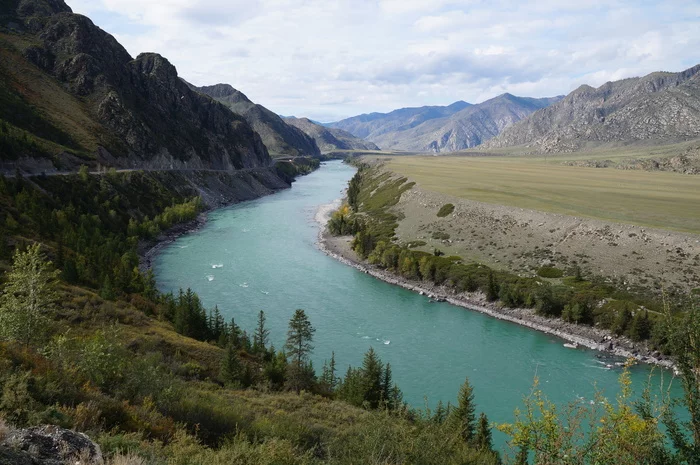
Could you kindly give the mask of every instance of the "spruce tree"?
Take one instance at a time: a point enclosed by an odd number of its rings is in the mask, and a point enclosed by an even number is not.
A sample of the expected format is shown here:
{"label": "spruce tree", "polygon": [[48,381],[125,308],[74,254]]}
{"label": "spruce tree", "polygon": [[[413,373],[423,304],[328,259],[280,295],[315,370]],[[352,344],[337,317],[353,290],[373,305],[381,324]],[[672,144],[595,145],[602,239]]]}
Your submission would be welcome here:
{"label": "spruce tree", "polygon": [[24,253],[18,250],[14,255],[12,269],[7,273],[4,291],[0,297],[0,337],[19,342],[28,347],[30,343],[43,339],[48,326],[48,313],[54,310],[57,297],[57,282],[59,271],[53,269],[52,263],[46,259],[40,249],[39,243],[31,246]]}
{"label": "spruce tree", "polygon": [[488,275],[488,284],[487,288],[486,297],[488,301],[494,301],[498,299],[499,295],[499,287],[495,279],[493,272],[490,271]]}
{"label": "spruce tree", "polygon": [[383,390],[382,381],[384,373],[384,368],[372,346],[364,356],[362,369],[364,381],[364,400],[370,409],[377,409],[383,399]]}
{"label": "spruce tree", "polygon": [[254,334],[253,351],[257,353],[264,353],[266,348],[267,343],[269,338],[269,330],[265,327],[266,318],[263,310],[260,310],[258,316],[258,321],[256,329]]}
{"label": "spruce tree", "polygon": [[474,440],[476,427],[476,421],[473,389],[467,377],[464,383],[461,387],[458,396],[458,406],[452,411],[450,419],[454,428],[465,443],[470,443]]}
{"label": "spruce tree", "polygon": [[289,327],[285,347],[287,355],[291,360],[289,367],[289,373],[288,380],[290,387],[298,393],[304,388],[309,387],[310,382],[309,375],[311,374],[308,365],[308,359],[310,354],[313,349],[312,341],[315,330],[311,324],[305,312],[301,309],[297,309],[289,323]]}
{"label": "spruce tree", "polygon": [[226,351],[224,358],[222,361],[220,372],[220,376],[223,382],[228,385],[235,384],[240,381],[242,373],[242,365],[236,350],[232,344],[229,344]]}
{"label": "spruce tree", "polygon": [[474,442],[477,448],[484,450],[493,450],[492,438],[491,429],[486,414],[482,412],[479,418]]}

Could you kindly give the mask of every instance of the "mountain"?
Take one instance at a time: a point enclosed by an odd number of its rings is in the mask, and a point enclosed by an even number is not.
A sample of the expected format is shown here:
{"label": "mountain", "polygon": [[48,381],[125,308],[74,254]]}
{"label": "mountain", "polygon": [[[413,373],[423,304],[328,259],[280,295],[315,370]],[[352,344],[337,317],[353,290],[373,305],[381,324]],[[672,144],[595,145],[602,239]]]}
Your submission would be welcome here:
{"label": "mountain", "polygon": [[229,107],[233,112],[243,116],[253,128],[261,137],[268,150],[273,157],[295,156],[309,156],[320,157],[320,151],[314,139],[301,130],[286,123],[280,116],[261,105],[254,103],[241,92],[226,84],[219,84],[211,86],[199,87],[190,86],[195,90],[211,97]]}
{"label": "mountain", "polygon": [[517,97],[506,93],[476,105],[471,105],[449,116],[431,119],[411,128],[388,132],[375,136],[371,139],[385,149],[412,151],[447,152],[462,150],[480,145],[485,141],[497,135],[506,127],[518,121],[539,109],[547,106],[560,99],[556,97],[540,99]]}
{"label": "mountain", "polygon": [[243,117],[236,115],[223,105],[190,89],[178,76],[175,67],[157,53],[144,53],[133,59],[113,37],[98,27],[88,18],[76,14],[61,0],[7,0],[0,3],[0,145],[4,170],[13,165],[29,171],[60,169],[73,169],[81,164],[141,168],[201,168],[226,170],[270,166],[271,159],[260,137]]}
{"label": "mountain", "polygon": [[484,145],[488,148],[525,145],[543,152],[565,152],[578,150],[590,145],[630,143],[642,141],[672,142],[700,136],[700,64],[679,73],[657,72],[646,76],[605,83],[597,89],[583,84],[556,104],[540,110],[503,131],[500,135]]}
{"label": "mountain", "polygon": [[321,151],[325,153],[337,150],[379,150],[379,147],[370,141],[364,140],[344,130],[331,127],[327,127],[312,121],[307,118],[288,117],[284,119],[288,124],[296,127],[303,131],[314,139]]}
{"label": "mountain", "polygon": [[364,114],[328,124],[325,126],[342,129],[357,137],[372,141],[377,137],[388,132],[395,132],[409,129],[429,120],[449,116],[472,105],[461,100],[448,106],[428,106],[398,109],[388,113],[376,113]]}

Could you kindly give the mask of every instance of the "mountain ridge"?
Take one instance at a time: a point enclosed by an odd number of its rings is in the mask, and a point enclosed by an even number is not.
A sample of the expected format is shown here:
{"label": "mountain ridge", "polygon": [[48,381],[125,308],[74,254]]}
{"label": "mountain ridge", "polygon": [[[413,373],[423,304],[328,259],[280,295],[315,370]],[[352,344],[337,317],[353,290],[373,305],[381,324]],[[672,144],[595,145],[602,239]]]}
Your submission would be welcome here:
{"label": "mountain ridge", "polygon": [[559,102],[538,111],[503,131],[500,135],[486,143],[483,147],[495,149],[512,146],[526,146],[540,152],[567,152],[579,150],[591,145],[614,143],[628,144],[647,140],[676,141],[700,136],[700,64],[679,72],[655,72],[639,77],[607,82],[596,88],[583,84],[570,93]]}
{"label": "mountain ridge", "polygon": [[357,136],[364,134],[366,138],[384,149],[419,152],[451,152],[475,147],[498,134],[506,127],[522,119],[531,113],[556,101],[562,97],[540,98],[517,97],[507,92],[479,104],[470,104],[460,100],[446,107],[413,107],[395,110],[389,113],[370,113],[333,123],[329,126],[346,129]]}
{"label": "mountain ridge", "polygon": [[76,14],[61,0],[7,0],[0,5],[0,117],[3,121],[0,143],[6,160],[23,170],[73,169],[81,164],[150,169],[212,169],[229,170],[270,166],[272,161],[260,137],[247,122],[224,106],[193,91],[178,78],[177,70],[167,59],[156,53],[143,53],[134,58],[109,34],[98,27],[87,17]]}
{"label": "mountain ridge", "polygon": [[242,92],[227,84],[217,84],[210,86],[197,87],[189,84],[193,90],[207,95],[225,105],[234,112],[243,116],[253,128],[261,137],[268,150],[273,157],[305,156],[320,157],[321,153],[314,139],[301,130],[287,123],[280,116],[261,105],[253,102]]}
{"label": "mountain ridge", "polygon": [[316,123],[308,118],[287,117],[283,120],[289,124],[300,129],[314,139],[322,152],[326,153],[338,150],[380,150],[377,145],[365,139],[359,138],[344,130],[337,128],[329,127]]}

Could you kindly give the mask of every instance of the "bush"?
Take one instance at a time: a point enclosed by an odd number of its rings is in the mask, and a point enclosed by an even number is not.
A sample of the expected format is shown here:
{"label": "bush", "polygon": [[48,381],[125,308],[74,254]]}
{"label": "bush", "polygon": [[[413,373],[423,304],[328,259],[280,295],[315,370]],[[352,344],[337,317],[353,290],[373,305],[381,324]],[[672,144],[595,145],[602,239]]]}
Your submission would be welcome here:
{"label": "bush", "polygon": [[563,271],[555,267],[549,266],[544,266],[539,268],[537,272],[538,276],[546,278],[561,278],[563,275]]}
{"label": "bush", "polygon": [[433,233],[432,236],[433,239],[442,240],[446,240],[450,238],[450,235],[447,233],[438,231]]}
{"label": "bush", "polygon": [[455,207],[453,204],[449,203],[444,205],[440,208],[440,209],[437,214],[438,217],[445,217],[449,215],[454,211]]}

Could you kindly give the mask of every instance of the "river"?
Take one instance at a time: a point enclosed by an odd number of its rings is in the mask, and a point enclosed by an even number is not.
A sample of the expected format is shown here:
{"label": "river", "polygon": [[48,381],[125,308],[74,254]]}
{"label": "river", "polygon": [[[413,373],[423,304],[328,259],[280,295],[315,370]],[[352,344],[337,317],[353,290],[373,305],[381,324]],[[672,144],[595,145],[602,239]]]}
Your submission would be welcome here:
{"label": "river", "polygon": [[[317,373],[334,350],[340,375],[344,374],[348,365],[359,366],[368,347],[374,347],[383,361],[391,363],[395,380],[412,406],[424,407],[426,398],[431,408],[438,400],[453,402],[466,376],[473,385],[478,411],[485,411],[491,421],[504,422],[513,420],[513,409],[522,406],[523,396],[529,393],[536,375],[548,399],[562,404],[571,401],[589,402],[597,388],[610,398],[617,394],[619,371],[606,369],[592,350],[564,348],[563,340],[445,303],[430,303],[427,298],[368,276],[323,254],[316,245],[319,226],[314,219],[318,207],[339,198],[355,169],[339,162],[328,162],[315,172],[299,179],[291,189],[267,197],[210,212],[207,224],[199,231],[181,237],[164,249],[155,260],[156,277],[161,290],[170,291],[190,287],[198,293],[208,308],[217,305],[227,319],[233,316],[238,324],[252,333],[259,310],[265,310],[272,344],[283,347],[289,319],[297,308],[305,309],[315,329],[313,360]],[[633,386],[639,392],[647,381],[651,367],[639,365],[632,369]],[[652,380],[657,389],[662,375],[669,382],[670,374],[656,368]],[[500,434],[495,438],[499,444],[503,439]]]}

